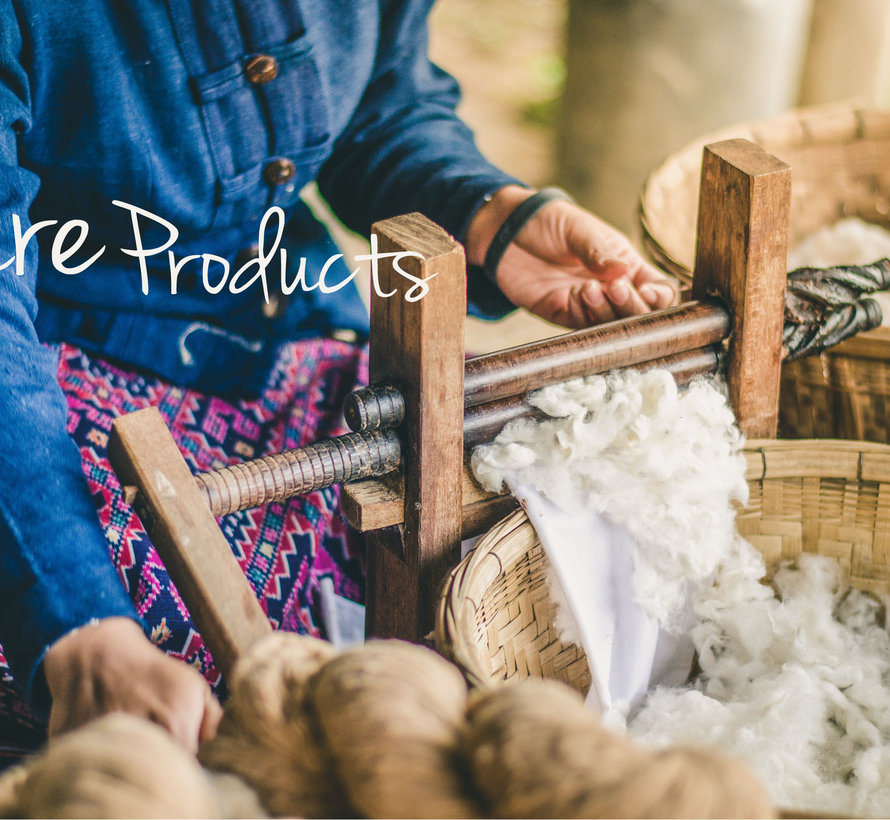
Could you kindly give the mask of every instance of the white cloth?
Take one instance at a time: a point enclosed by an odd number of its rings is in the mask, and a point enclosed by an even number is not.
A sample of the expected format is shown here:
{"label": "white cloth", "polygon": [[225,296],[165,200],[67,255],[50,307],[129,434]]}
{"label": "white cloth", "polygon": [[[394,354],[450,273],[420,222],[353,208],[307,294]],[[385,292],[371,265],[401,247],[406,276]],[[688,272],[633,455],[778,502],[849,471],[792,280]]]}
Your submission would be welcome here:
{"label": "white cloth", "polygon": [[[555,597],[561,604],[558,620],[563,638],[574,635],[586,653],[593,683],[588,696],[588,704],[605,714],[615,709],[627,715],[639,706],[651,685],[681,685],[688,678],[693,652],[691,641],[666,634],[654,618],[637,602],[633,587],[633,565],[637,547],[627,528],[590,509],[575,504],[571,512],[558,507],[533,488],[512,477],[507,478],[510,491],[520,501],[537,533],[551,565],[552,579],[560,588]],[[574,621],[575,630],[567,619]]]}

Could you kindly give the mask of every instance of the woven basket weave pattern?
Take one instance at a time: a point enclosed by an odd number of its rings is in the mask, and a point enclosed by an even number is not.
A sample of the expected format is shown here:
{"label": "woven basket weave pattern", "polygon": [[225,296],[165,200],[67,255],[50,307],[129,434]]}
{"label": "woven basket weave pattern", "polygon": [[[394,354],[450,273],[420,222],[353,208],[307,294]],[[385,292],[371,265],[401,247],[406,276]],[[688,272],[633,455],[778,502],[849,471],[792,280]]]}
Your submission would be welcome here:
{"label": "woven basket weave pattern", "polygon": [[[641,196],[639,212],[643,246],[654,262],[689,286],[695,253],[695,242],[702,149],[708,143],[736,137],[750,139],[792,166],[792,188],[790,244],[849,215],[890,229],[890,110],[860,110],[844,104],[790,112],[769,120],[733,126],[702,137],[669,157],[649,178]],[[826,352],[823,357],[789,364],[783,370],[780,434],[795,437],[823,437],[890,442],[886,397],[890,391],[890,338],[885,329],[860,335],[847,344]]]}
{"label": "woven basket weave pattern", "polygon": [[[762,552],[770,569],[805,552],[813,552],[835,557],[854,587],[875,592],[890,593],[890,445],[843,441],[751,441],[745,451],[751,502],[737,516],[738,531]],[[560,679],[586,693],[591,682],[582,648],[560,642],[553,627],[555,608],[548,595],[546,559],[532,527],[521,509],[493,527],[452,573],[440,603],[436,637],[439,650],[456,661],[474,686],[490,685],[532,675]]]}
{"label": "woven basket weave pattern", "polygon": [[808,438],[839,438],[890,443],[890,326],[882,328],[858,336],[823,354],[786,364],[782,373],[782,400],[780,410],[780,435]]}

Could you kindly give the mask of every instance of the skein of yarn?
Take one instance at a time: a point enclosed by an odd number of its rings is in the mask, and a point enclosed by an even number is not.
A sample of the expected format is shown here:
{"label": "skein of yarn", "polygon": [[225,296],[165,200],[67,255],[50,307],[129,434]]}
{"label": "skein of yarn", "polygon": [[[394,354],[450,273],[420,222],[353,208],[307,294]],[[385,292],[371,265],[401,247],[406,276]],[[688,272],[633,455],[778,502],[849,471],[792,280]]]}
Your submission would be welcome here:
{"label": "skein of yarn", "polygon": [[710,750],[685,748],[651,751],[607,730],[574,690],[553,681],[529,679],[518,685],[480,692],[472,697],[461,745],[478,788],[486,795],[494,817],[540,818],[549,817],[574,818],[662,818],[776,817],[775,811],[764,788],[745,766]]}
{"label": "skein of yarn", "polygon": [[516,686],[495,687],[468,697],[465,682],[454,666],[424,647],[396,641],[375,641],[335,656],[326,643],[273,633],[244,658],[237,668],[231,696],[217,738],[201,747],[200,757],[205,766],[241,775],[260,795],[273,815],[395,817],[775,817],[775,812],[764,789],[746,766],[710,751],[682,748],[654,751],[608,731],[572,689],[553,681],[527,680]]}
{"label": "skein of yarn", "polygon": [[274,632],[257,644],[239,663],[229,684],[231,693],[215,738],[203,744],[199,752],[200,761],[210,769],[238,774],[256,791],[263,805],[273,816],[340,817],[353,815],[340,781],[331,776],[333,765],[315,721],[305,684],[310,676],[338,654],[331,644],[313,638]]}
{"label": "skein of yarn", "polygon": [[232,693],[216,738],[203,746],[199,758],[208,767],[241,775],[256,791],[273,815],[399,817],[477,817],[483,813],[463,778],[457,748],[466,699],[466,685],[457,668],[426,648],[396,641],[372,642],[331,659],[329,645],[309,638],[272,634],[239,662],[232,684]]}
{"label": "skein of yarn", "polygon": [[24,764],[18,764],[0,773],[0,817],[4,820],[10,818],[21,817],[23,813],[19,806],[18,792],[28,776],[28,767]]}
{"label": "skein of yarn", "polygon": [[325,641],[273,632],[240,660],[231,684],[232,691],[217,737],[203,745],[198,756],[209,772],[159,727],[132,715],[112,714],[53,740],[44,754],[0,777],[0,817],[259,817],[266,811],[277,817],[641,817],[775,817],[765,790],[744,766],[705,749],[649,750],[607,730],[575,691],[560,683],[534,679],[469,694],[458,668],[424,647],[397,641],[374,641],[341,654]]}
{"label": "skein of yarn", "polygon": [[466,683],[457,668],[433,652],[422,647],[395,641],[369,642],[362,650],[349,651],[328,664],[309,682],[318,720],[336,763],[336,770],[357,812],[367,817],[467,818],[480,816],[483,808],[472,798],[470,786],[464,778],[458,750],[459,733],[463,724],[467,695]]}
{"label": "skein of yarn", "polygon": [[8,800],[0,800],[0,816],[30,818],[205,818],[222,816],[214,791],[204,772],[190,753],[175,742],[164,729],[143,719],[115,712],[98,719],[77,730],[52,739],[45,753],[3,777],[8,786],[0,791]]}

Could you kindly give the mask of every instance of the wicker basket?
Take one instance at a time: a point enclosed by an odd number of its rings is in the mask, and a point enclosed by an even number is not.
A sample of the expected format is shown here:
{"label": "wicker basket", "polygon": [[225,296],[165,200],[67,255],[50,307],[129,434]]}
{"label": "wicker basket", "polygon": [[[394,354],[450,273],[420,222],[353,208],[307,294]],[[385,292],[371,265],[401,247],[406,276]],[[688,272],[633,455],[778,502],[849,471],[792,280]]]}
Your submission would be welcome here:
{"label": "wicker basket", "polygon": [[[643,246],[654,262],[688,284],[694,262],[696,228],[702,148],[707,143],[743,136],[792,165],[791,245],[803,237],[848,215],[890,228],[890,110],[864,110],[838,105],[790,112],[776,118],[734,126],[706,135],[672,155],[650,175],[641,197],[640,214]],[[817,358],[788,364],[783,371],[780,434],[787,436],[846,438],[890,442],[890,426],[885,406],[886,386],[890,381],[890,331],[881,329],[863,334]]]}
{"label": "wicker basket", "polygon": [[[863,442],[763,440],[749,443],[746,452],[751,502],[738,516],[738,531],[763,553],[770,568],[805,551],[835,556],[853,585],[875,592],[890,593],[890,446]],[[451,574],[440,602],[436,630],[437,649],[455,661],[473,685],[482,686],[533,676],[561,679],[586,694],[591,682],[583,650],[578,645],[561,643],[553,626],[555,606],[549,598],[545,568],[546,558],[532,526],[520,509],[491,529]]]}

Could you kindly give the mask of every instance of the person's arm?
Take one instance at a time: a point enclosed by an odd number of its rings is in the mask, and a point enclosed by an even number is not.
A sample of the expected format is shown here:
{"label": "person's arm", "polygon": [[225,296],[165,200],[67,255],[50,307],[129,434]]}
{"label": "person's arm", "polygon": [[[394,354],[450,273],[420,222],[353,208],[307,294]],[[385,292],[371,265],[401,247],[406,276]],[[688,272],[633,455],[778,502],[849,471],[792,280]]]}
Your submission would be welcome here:
{"label": "person's arm", "polygon": [[[20,63],[22,40],[11,0],[0,0],[0,267],[0,432],[0,642],[15,677],[39,708],[47,706],[39,672],[44,661],[47,687],[54,697],[51,715],[52,729],[71,728],[112,707],[143,714],[167,726],[189,745],[195,746],[204,711],[206,683],[194,670],[167,657],[145,637],[134,609],[112,563],[80,465],[79,453],[66,432],[67,403],[56,381],[57,354],[39,343],[34,326],[37,259],[33,241],[18,275],[14,255],[13,215],[20,217],[23,232],[29,228],[28,211],[40,185],[36,176],[18,165],[18,139],[31,125],[28,77]],[[135,665],[132,674],[106,674],[111,655],[117,651]],[[134,675],[163,680],[157,695],[147,700],[144,686],[136,686]],[[180,699],[192,709],[200,698],[198,718],[183,719]]]}
{"label": "person's arm", "polygon": [[[377,62],[360,104],[318,175],[319,189],[338,217],[350,228],[367,237],[374,221],[409,212],[421,212],[463,242],[470,219],[487,198],[508,184],[519,185],[518,180],[489,163],[476,148],[471,130],[454,114],[460,95],[456,80],[428,61],[426,15],[431,2],[420,0],[383,2]],[[513,308],[500,291],[477,271],[473,272],[468,286],[484,316],[502,315]]]}
{"label": "person's arm", "polygon": [[678,298],[672,281],[643,260],[625,236],[580,207],[562,202],[551,203],[535,215],[508,249],[497,272],[497,289],[482,273],[480,267],[491,238],[514,207],[534,192],[486,161],[475,147],[472,134],[454,113],[460,94],[455,80],[427,59],[426,3],[384,3],[378,64],[360,105],[319,176],[319,188],[340,218],[353,229],[367,234],[373,221],[413,210],[423,213],[465,243],[471,268],[468,289],[489,315],[504,314],[511,306],[521,306],[560,324],[578,327],[668,305]]}
{"label": "person's arm", "polygon": [[[548,203],[531,217],[507,247],[497,267],[496,274],[498,286],[514,305],[524,307],[548,320],[568,327],[579,328],[666,307],[678,301],[679,291],[676,283],[645,260],[622,233],[572,202],[557,200]],[[530,190],[516,186],[505,186],[478,210],[470,223],[465,240],[469,263],[482,266],[491,241],[501,225],[517,206],[533,194]]]}

